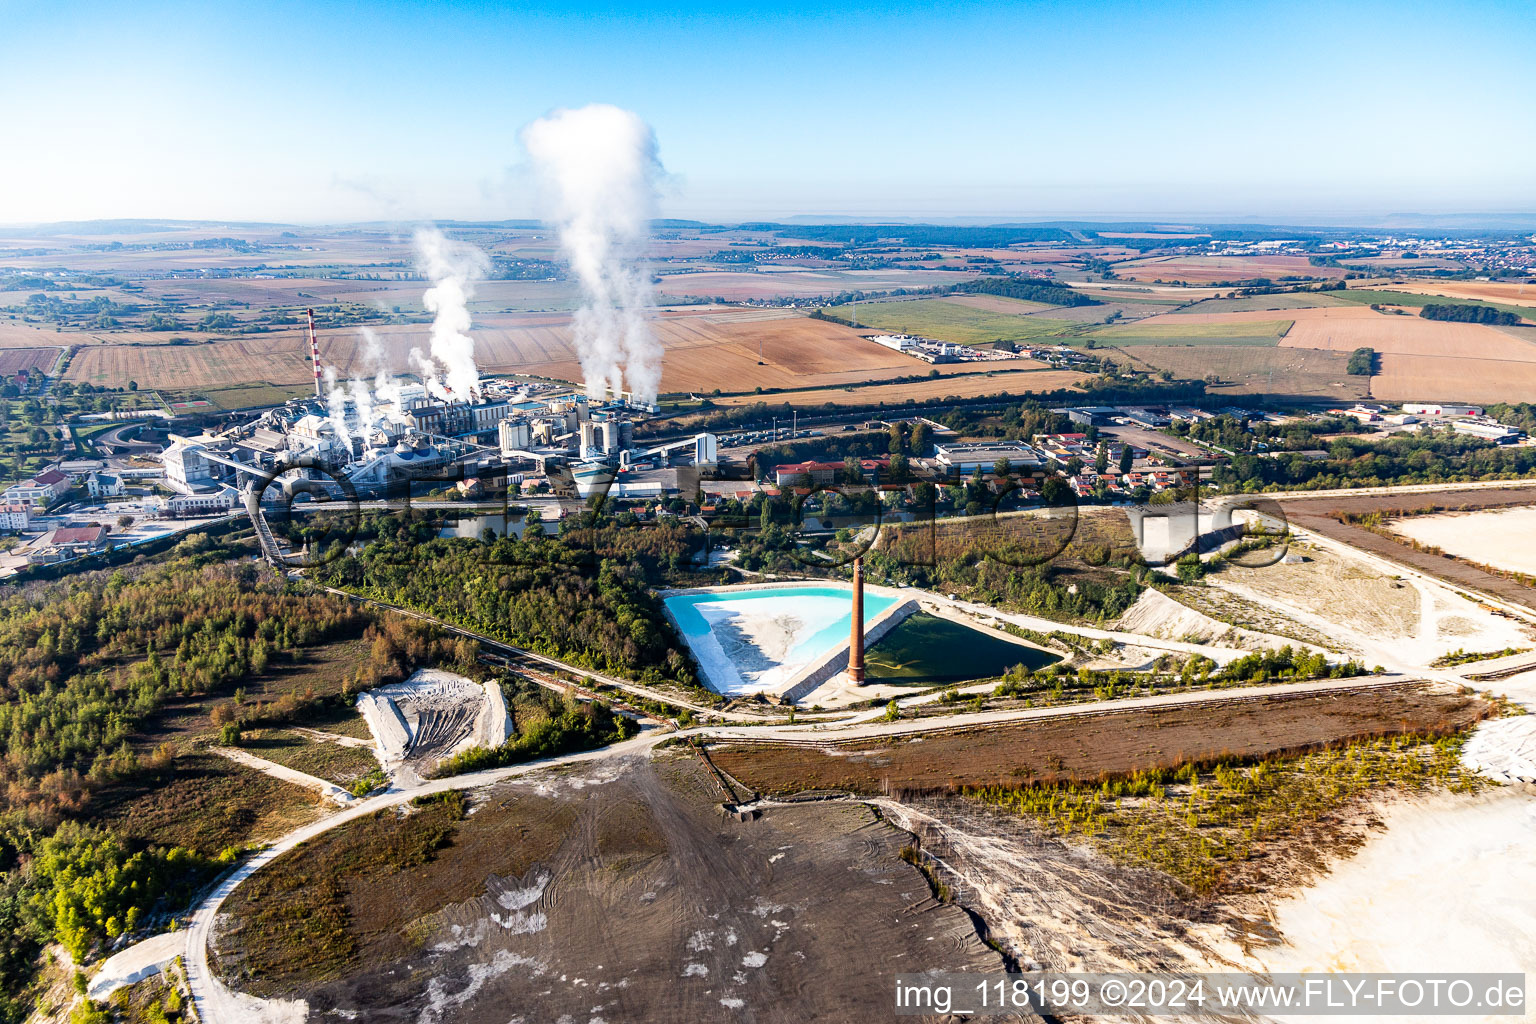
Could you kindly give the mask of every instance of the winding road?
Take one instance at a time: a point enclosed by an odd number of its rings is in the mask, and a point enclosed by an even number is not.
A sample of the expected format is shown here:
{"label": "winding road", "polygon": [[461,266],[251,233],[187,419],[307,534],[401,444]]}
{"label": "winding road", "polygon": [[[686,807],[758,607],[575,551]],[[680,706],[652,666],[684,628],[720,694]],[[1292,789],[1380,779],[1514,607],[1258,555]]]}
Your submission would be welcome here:
{"label": "winding road", "polygon": [[1352,692],[1412,684],[1413,679],[1373,677],[1186,692],[1057,707],[946,715],[886,722],[860,715],[834,723],[819,722],[742,727],[725,724],[704,726],[679,732],[647,724],[639,735],[612,746],[507,767],[429,781],[415,787],[388,791],[295,830],[250,857],[220,882],[196,909],[186,936],[185,967],[190,990],[201,1019],[208,1024],[282,1024],[297,1019],[291,1006],[269,1004],[231,991],[212,973],[207,952],[216,918],[223,903],[245,879],[307,841],[347,823],[422,796],[456,790],[475,789],[537,771],[611,759],[647,756],[657,744],[669,738],[704,737],[737,741],[812,744],[1002,725],[1053,718],[1081,717],[1194,704],[1245,703],[1281,695]]}

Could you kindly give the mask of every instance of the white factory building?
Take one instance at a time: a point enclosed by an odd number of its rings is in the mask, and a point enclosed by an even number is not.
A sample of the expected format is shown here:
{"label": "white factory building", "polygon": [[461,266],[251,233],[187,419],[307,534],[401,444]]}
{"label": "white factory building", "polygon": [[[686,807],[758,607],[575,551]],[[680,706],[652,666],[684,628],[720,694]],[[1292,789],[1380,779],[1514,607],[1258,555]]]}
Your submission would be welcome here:
{"label": "white factory building", "polygon": [[1013,472],[1035,470],[1044,466],[1046,460],[1036,449],[1021,442],[980,442],[976,443],[952,443],[935,445],[935,463],[952,475],[965,475],[980,469],[984,472],[991,472],[999,459],[1006,459]]}

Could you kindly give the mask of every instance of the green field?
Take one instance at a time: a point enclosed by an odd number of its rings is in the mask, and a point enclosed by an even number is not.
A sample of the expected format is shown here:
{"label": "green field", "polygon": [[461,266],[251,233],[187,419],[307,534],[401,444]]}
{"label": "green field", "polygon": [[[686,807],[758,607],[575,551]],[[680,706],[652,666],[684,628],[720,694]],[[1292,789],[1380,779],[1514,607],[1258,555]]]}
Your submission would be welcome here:
{"label": "green field", "polygon": [[1168,323],[1149,324],[1133,323],[1098,328],[1089,335],[1101,344],[1125,345],[1214,345],[1267,346],[1276,345],[1292,327],[1291,319],[1222,324],[1194,323],[1187,325]]}
{"label": "green field", "polygon": [[1384,290],[1350,289],[1352,290],[1324,293],[1353,303],[1389,305],[1417,308],[1430,304],[1470,305],[1491,307],[1536,322],[1536,307],[1491,302],[1477,299],[1432,295]]}
{"label": "green field", "polygon": [[891,332],[911,334],[963,345],[987,345],[997,341],[1027,341],[1055,336],[1078,326],[1072,322],[981,310],[940,299],[922,299],[909,301],[866,303],[837,306],[822,310],[827,314]]}
{"label": "green field", "polygon": [[1192,313],[1218,313],[1346,306],[1346,301],[1331,294],[1312,292],[1255,295],[1229,299],[1218,298],[1199,301],[1177,312],[1181,314]]}

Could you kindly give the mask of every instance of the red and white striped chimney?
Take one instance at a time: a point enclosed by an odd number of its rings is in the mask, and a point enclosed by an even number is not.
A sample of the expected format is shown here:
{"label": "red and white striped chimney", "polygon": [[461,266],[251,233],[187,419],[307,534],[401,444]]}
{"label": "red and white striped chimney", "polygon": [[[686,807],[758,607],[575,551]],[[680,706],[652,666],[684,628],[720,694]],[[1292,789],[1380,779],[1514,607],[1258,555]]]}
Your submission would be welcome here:
{"label": "red and white striped chimney", "polygon": [[321,379],[321,371],[319,359],[318,343],[315,326],[314,312],[311,307],[308,311],[308,329],[311,346],[311,354],[314,378],[315,394],[317,398],[323,398]]}

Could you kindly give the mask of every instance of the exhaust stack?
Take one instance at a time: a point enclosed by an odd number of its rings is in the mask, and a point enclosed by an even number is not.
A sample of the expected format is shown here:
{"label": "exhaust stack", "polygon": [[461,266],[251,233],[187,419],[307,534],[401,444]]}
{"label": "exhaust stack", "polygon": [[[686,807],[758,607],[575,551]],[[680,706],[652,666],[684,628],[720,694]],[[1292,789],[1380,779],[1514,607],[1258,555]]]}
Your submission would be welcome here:
{"label": "exhaust stack", "polygon": [[322,390],[321,371],[319,360],[318,344],[315,325],[314,311],[311,307],[308,311],[308,330],[311,347],[311,354],[316,398],[324,400],[324,395]]}
{"label": "exhaust stack", "polygon": [[849,679],[856,685],[862,685],[865,679],[864,650],[863,594],[862,557],[855,557],[853,564],[853,584],[851,629],[848,668]]}

